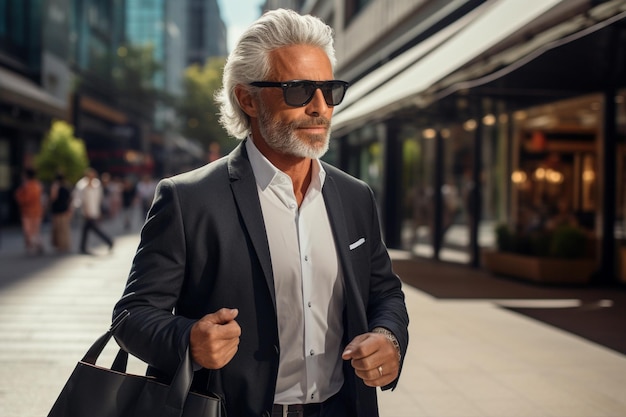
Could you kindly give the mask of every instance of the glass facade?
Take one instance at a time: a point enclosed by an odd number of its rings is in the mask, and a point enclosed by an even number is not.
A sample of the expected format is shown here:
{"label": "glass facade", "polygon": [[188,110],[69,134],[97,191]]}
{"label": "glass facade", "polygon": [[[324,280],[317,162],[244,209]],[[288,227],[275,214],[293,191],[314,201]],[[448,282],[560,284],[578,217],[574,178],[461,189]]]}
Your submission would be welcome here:
{"label": "glass facade", "polygon": [[42,0],[0,0],[0,52],[4,53],[17,60],[28,69],[31,75],[39,70],[41,58],[41,14]]}
{"label": "glass facade", "polygon": [[385,127],[381,125],[368,125],[351,134],[348,138],[348,142],[351,149],[347,156],[347,171],[368,183],[376,195],[381,195],[383,188],[383,141],[380,140],[380,129]]}
{"label": "glass facade", "polygon": [[435,152],[434,131],[427,131],[406,125],[403,130],[406,134],[402,141],[403,157],[402,181],[406,189],[403,205],[404,218],[401,235],[404,249],[428,257],[432,256],[433,252],[432,230],[433,208],[433,182],[435,170]]}
{"label": "glass facade", "polygon": [[[165,6],[163,0],[126,0],[126,38],[129,43],[136,46],[147,46],[152,47],[153,57],[156,62],[163,64],[165,60]],[[157,88],[164,89],[165,85],[165,78],[163,70],[157,70],[154,76],[154,83]]]}
{"label": "glass facade", "polygon": [[[433,127],[422,124],[418,121],[391,120],[386,123],[394,126],[395,137],[386,139],[400,141],[400,160],[386,160],[392,164],[401,163],[399,178],[401,191],[394,202],[388,202],[387,210],[394,210],[395,205],[399,207],[400,243],[397,247],[418,256],[465,264],[478,262],[478,248],[495,246],[495,228],[499,222],[508,220],[509,194],[510,185],[508,181],[510,122],[502,103],[484,103],[484,114],[479,118],[461,118],[467,112],[457,108],[458,120],[449,120]],[[368,182],[379,196],[387,193],[383,186],[384,140],[384,124],[365,126],[350,133],[345,139],[348,144],[346,169],[352,174]]]}
{"label": "glass facade", "polygon": [[615,226],[616,236],[624,253],[623,263],[624,279],[626,282],[626,90],[622,90],[616,98],[618,127],[618,140],[616,158],[616,182],[617,186],[616,195],[616,219]]}
{"label": "glass facade", "polygon": [[346,27],[352,19],[357,15],[358,15],[361,10],[365,8],[365,6],[372,0],[345,0],[345,6],[344,6],[346,22]]}
{"label": "glass facade", "polygon": [[120,34],[115,32],[117,28],[114,24],[114,18],[119,8],[119,1],[113,0],[72,0],[72,5],[74,12],[70,17],[70,59],[79,70],[99,79],[109,80],[112,74],[113,56],[120,38]]}

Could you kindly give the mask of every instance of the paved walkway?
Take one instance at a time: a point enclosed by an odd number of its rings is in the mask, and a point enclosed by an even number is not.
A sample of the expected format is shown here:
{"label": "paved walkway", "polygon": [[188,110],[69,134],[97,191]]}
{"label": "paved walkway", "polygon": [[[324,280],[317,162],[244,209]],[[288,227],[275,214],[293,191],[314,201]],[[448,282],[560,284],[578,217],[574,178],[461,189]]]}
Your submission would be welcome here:
{"label": "paved walkway", "polygon": [[[399,387],[393,392],[380,393],[381,417],[516,417],[626,417],[626,356],[582,338],[503,308],[491,300],[477,299],[438,299],[407,284],[405,289],[410,318],[410,345]],[[114,224],[108,229],[117,235],[114,253],[108,254],[105,247],[94,247],[95,257],[72,254],[60,256],[49,253],[39,258],[22,254],[20,235],[4,230],[0,249],[0,417],[36,417],[45,416],[75,365],[93,341],[108,328],[112,306],[121,293],[138,240],[137,233],[125,234],[119,225]],[[115,349],[112,345],[101,359],[104,366],[111,363]],[[142,373],[144,365],[133,361],[129,370]],[[438,274],[434,266],[428,273]]]}
{"label": "paved walkway", "polygon": [[502,308],[493,302],[482,300],[446,300],[436,299],[412,287],[406,289],[409,310],[411,339],[400,386],[394,392],[381,394],[381,408],[385,417],[488,417],[553,417],[626,416],[626,356],[548,325]]}

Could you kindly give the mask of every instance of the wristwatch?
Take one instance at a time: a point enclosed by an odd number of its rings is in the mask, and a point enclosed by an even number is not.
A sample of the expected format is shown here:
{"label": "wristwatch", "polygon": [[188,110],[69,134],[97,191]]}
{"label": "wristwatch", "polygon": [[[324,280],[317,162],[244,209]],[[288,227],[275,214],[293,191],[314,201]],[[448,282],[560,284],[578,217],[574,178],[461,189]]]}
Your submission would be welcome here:
{"label": "wristwatch", "polygon": [[377,327],[372,330],[373,333],[376,333],[384,335],[393,345],[396,350],[398,358],[399,364],[401,361],[401,350],[397,339],[393,333],[387,329],[382,327]]}

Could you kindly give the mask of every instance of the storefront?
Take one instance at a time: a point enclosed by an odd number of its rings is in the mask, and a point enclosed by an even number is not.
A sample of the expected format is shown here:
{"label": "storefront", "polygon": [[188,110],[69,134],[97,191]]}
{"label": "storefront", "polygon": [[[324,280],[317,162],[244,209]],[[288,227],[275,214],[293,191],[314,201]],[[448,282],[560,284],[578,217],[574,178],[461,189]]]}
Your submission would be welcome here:
{"label": "storefront", "polygon": [[[355,83],[356,93],[335,116],[335,131],[342,148],[340,160],[345,170],[361,177],[368,175],[381,200],[386,241],[390,247],[408,250],[419,256],[480,266],[480,248],[495,246],[495,227],[504,222],[514,227],[542,227],[558,218],[567,218],[588,230],[597,240],[598,279],[612,281],[616,271],[616,248],[623,237],[626,122],[626,29],[626,4],[622,1],[609,1],[593,7],[587,2],[531,2],[516,14],[512,10],[520,3],[505,0],[490,8],[408,67],[368,90],[367,84],[388,69],[384,69]],[[487,40],[483,27],[493,28]],[[417,53],[417,48],[406,53]]]}
{"label": "storefront", "polygon": [[13,196],[13,191],[20,185],[22,169],[27,166],[32,166],[34,157],[39,150],[41,142],[50,125],[50,121],[54,118],[64,119],[67,114],[66,105],[48,93],[38,85],[24,76],[0,67],[0,224],[16,223],[19,219],[17,208]]}

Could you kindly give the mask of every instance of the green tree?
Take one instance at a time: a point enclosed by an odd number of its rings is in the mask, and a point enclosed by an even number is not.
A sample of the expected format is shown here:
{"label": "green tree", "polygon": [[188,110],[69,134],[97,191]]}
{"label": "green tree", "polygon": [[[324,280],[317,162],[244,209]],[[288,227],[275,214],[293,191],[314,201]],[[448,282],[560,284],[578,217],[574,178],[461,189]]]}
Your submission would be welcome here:
{"label": "green tree", "polygon": [[187,68],[184,75],[183,84],[184,93],[178,107],[178,113],[183,124],[180,128],[182,136],[198,141],[206,150],[212,149],[215,143],[219,144],[222,153],[229,152],[237,143],[231,139],[219,123],[218,107],[214,99],[215,92],[221,87],[222,74],[225,58],[209,58],[203,66],[195,64]]}
{"label": "green tree", "polygon": [[51,127],[43,141],[41,149],[35,158],[35,166],[38,172],[38,176],[42,181],[51,182],[59,171],[64,173],[67,179],[73,183],[79,180],[88,166],[89,162],[84,142],[80,139],[74,136],[74,130],[73,126],[64,121],[57,120],[52,123]]}
{"label": "green tree", "polygon": [[154,58],[154,46],[149,44],[145,45],[129,45],[120,46],[117,51],[117,55],[113,72],[113,82],[119,94],[119,99],[125,106],[130,107],[148,119],[152,118],[156,104],[160,101],[167,101],[168,99],[162,89],[163,69],[161,64]]}

